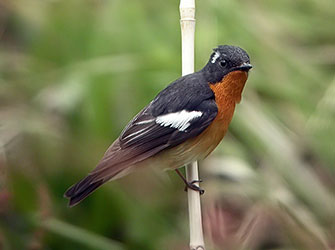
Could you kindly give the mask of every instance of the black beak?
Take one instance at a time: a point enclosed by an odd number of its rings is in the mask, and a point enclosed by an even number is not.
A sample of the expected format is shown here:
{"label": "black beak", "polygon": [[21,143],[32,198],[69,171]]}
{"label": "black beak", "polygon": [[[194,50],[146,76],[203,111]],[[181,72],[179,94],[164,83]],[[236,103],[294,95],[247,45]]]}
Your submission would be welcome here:
{"label": "black beak", "polygon": [[250,63],[243,63],[243,64],[239,66],[234,70],[239,70],[247,72],[253,67]]}

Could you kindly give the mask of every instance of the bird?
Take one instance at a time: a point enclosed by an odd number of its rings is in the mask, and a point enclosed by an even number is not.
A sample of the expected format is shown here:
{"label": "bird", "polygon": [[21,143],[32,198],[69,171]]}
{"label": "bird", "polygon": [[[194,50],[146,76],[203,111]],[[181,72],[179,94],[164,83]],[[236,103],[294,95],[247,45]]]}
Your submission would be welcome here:
{"label": "bird", "polygon": [[217,146],[225,135],[233,116],[236,104],[240,103],[243,89],[247,80],[249,71],[252,67],[248,53],[238,46],[226,45],[220,45],[213,49],[208,62],[201,70],[181,77],[170,84],[164,89],[128,123],[119,136],[110,146],[94,169],[84,178],[72,186],[65,192],[64,196],[69,199],[69,206],[71,207],[77,204],[106,182],[118,179],[140,168],[150,166],[174,170],[181,176],[187,187],[203,193],[202,189],[193,183],[200,182],[200,180],[188,182],[178,169],[189,163],[206,158]]}

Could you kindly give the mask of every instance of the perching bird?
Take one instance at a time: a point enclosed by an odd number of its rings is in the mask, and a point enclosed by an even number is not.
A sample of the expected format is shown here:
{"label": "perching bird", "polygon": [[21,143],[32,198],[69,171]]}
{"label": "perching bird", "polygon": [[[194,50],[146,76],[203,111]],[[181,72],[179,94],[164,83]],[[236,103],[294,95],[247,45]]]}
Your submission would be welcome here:
{"label": "perching bird", "polygon": [[[214,49],[207,64],[199,71],[179,78],[164,89],[143,109],[130,121],[121,134],[108,149],[94,170],[86,177],[66,191],[65,196],[70,199],[69,205],[74,206],[89,195],[104,183],[108,181],[117,179],[143,166],[159,166],[164,169],[176,169],[194,161],[203,159],[211,153],[223,138],[226,133],[234,112],[235,106],[241,99],[241,94],[248,77],[248,71],[252,68],[248,54],[240,47],[224,45]],[[184,180],[187,186],[198,191],[203,191],[197,186]]]}

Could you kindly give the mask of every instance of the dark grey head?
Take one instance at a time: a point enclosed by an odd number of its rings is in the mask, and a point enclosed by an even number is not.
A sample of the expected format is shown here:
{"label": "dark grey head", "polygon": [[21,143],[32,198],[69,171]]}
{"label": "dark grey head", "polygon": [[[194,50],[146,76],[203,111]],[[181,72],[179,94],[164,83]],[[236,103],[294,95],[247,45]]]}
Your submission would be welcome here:
{"label": "dark grey head", "polygon": [[216,48],[212,50],[215,51],[211,54],[210,59],[206,66],[203,69],[207,79],[209,82],[214,83],[221,81],[224,76],[233,71],[243,71],[247,72],[253,67],[250,63],[250,59],[246,51],[241,48],[236,46],[225,45],[221,45]]}

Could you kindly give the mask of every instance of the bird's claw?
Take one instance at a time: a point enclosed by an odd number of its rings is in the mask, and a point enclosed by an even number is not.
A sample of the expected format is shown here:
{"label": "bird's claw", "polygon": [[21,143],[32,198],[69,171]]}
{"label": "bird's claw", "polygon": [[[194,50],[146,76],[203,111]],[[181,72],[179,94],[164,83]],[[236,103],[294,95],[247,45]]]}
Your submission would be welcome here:
{"label": "bird's claw", "polygon": [[206,190],[202,189],[198,186],[193,183],[200,183],[202,182],[201,178],[200,180],[194,180],[190,182],[187,182],[184,190],[187,192],[188,187],[189,188],[193,190],[197,191],[201,194],[199,195],[203,195],[205,191]]}
{"label": "bird's claw", "polygon": [[198,180],[195,180],[191,181],[191,184],[198,183],[200,183],[204,181],[201,179]]}

